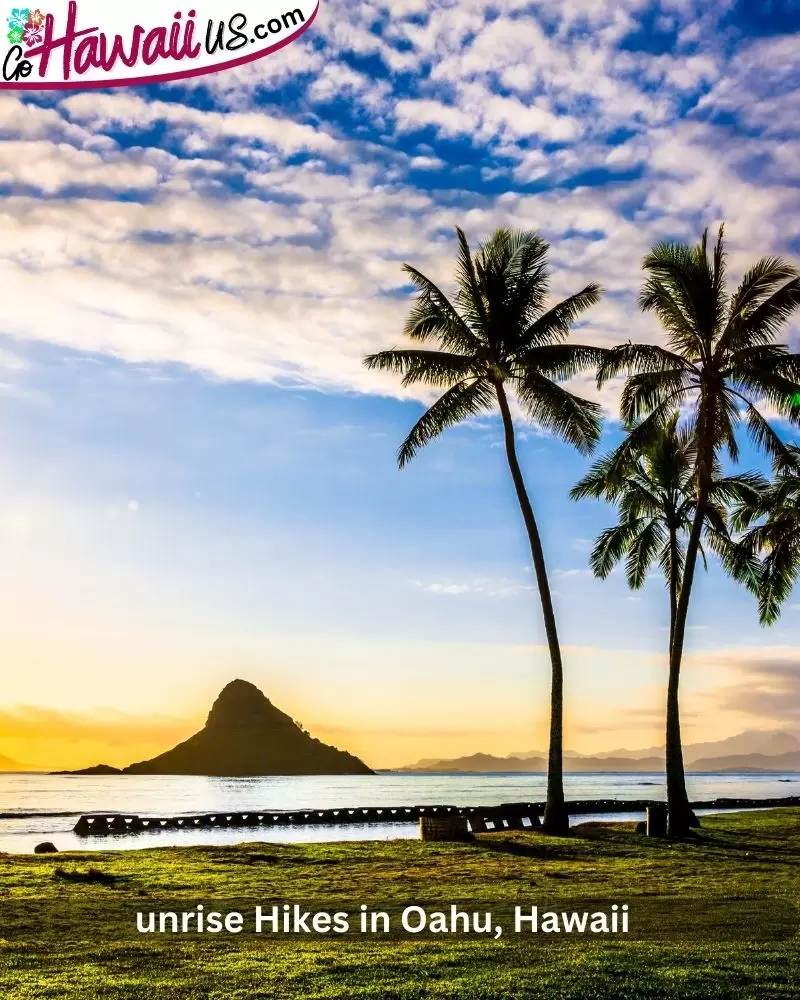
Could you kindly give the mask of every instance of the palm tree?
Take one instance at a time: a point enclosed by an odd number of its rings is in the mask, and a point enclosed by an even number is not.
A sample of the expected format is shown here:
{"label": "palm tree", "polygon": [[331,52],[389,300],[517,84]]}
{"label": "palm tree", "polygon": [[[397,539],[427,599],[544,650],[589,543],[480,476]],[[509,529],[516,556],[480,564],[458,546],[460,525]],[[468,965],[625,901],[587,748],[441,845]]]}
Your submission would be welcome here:
{"label": "palm tree", "polygon": [[[616,461],[636,453],[658,428],[666,426],[676,409],[686,408],[689,429],[697,442],[692,484],[695,504],[670,646],[669,690],[677,695],[689,606],[698,553],[710,507],[715,469],[724,450],[734,462],[738,459],[737,428],[744,422],[755,444],[770,456],[777,470],[793,464],[792,454],[760,410],[764,403],[793,424],[800,424],[800,357],[775,340],[791,314],[800,304],[800,278],[796,269],[783,259],[768,256],[755,263],[732,294],[727,291],[724,233],[722,226],[710,255],[707,230],[695,248],[665,241],[654,246],[642,264],[647,276],[638,301],[643,311],[656,313],[666,335],[666,347],[628,343],[615,348],[599,367],[598,384],[623,373],[628,376],[620,401],[623,421],[634,426]],[[667,791],[670,835],[679,836],[687,832],[691,814],[682,773],[679,733],[673,733],[667,744]],[[670,715],[678,719],[676,703]]]}
{"label": "palm tree", "polygon": [[518,459],[509,395],[513,391],[524,413],[544,430],[553,433],[587,454],[594,446],[600,434],[600,406],[575,395],[559,383],[586,368],[600,365],[605,352],[597,348],[567,342],[572,323],[600,298],[600,287],[593,283],[553,306],[546,307],[549,286],[548,243],[535,233],[501,228],[473,254],[464,233],[457,228],[458,249],[454,298],[449,298],[428,278],[410,265],[403,266],[418,294],[406,320],[405,333],[413,341],[435,347],[386,350],[365,359],[366,367],[401,374],[403,386],[427,385],[443,392],[414,425],[398,453],[401,469],[422,448],[449,427],[498,407],[503,425],[506,456],[528,538],[541,604],[552,670],[550,738],[544,830],[559,834],[570,827],[562,787],[563,673],[561,652],[541,539]]}
{"label": "palm tree", "polygon": [[670,634],[674,629],[679,587],[685,556],[684,537],[691,525],[694,504],[691,483],[696,452],[691,435],[678,430],[678,415],[674,414],[670,421],[637,456],[626,451],[626,463],[621,462],[615,452],[600,459],[569,493],[573,500],[588,498],[600,499],[616,504],[620,512],[619,523],[600,534],[590,556],[590,563],[596,576],[604,580],[622,559],[626,556],[626,578],[631,589],[638,590],[643,586],[654,562],[658,560],[666,579],[670,602]]}
{"label": "palm tree", "polygon": [[[800,473],[797,468],[785,468],[779,472],[773,483],[756,498],[740,502],[734,516],[734,527],[742,531],[749,529],[743,539],[743,545],[747,547],[752,555],[763,555],[759,573],[757,592],[759,604],[759,616],[762,624],[771,625],[778,620],[782,606],[789,597],[796,582],[800,576]],[[800,469],[800,448],[791,448],[793,453]]]}
{"label": "palm tree", "polygon": [[[670,615],[669,634],[672,645],[686,554],[686,538],[690,535],[697,504],[693,483],[698,448],[689,430],[679,427],[679,415],[676,411],[663,428],[658,428],[639,454],[633,454],[625,445],[622,460],[615,451],[599,460],[571,492],[571,499],[596,498],[615,504],[620,512],[619,523],[600,534],[590,556],[591,567],[598,578],[605,579],[624,557],[628,584],[635,591],[643,586],[656,560],[664,574],[669,596]],[[732,542],[728,527],[728,504],[754,509],[768,483],[759,475],[750,473],[722,478],[717,470],[712,484],[704,527],[706,546],[717,553],[730,573],[755,590],[759,576],[755,558]],[[670,758],[683,773],[678,696],[677,687],[667,689],[666,738]],[[705,552],[701,543],[699,552],[706,566]],[[670,680],[677,686],[677,674]],[[694,815],[689,821],[698,826]]]}

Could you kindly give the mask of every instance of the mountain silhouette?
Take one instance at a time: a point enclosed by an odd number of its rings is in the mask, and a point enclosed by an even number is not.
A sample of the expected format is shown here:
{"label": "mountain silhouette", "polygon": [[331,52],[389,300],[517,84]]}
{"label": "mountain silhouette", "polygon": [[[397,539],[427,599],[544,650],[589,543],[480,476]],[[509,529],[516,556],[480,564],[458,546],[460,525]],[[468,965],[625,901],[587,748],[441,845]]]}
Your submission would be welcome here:
{"label": "mountain silhouette", "polygon": [[[717,741],[684,745],[683,751],[686,769],[693,772],[712,771],[800,771],[800,739],[793,734],[779,731],[748,731]],[[454,759],[426,759],[400,770],[414,772],[538,773],[547,771],[547,753],[534,751],[529,753],[517,753],[504,757],[478,753]],[[634,751],[624,749],[585,755],[568,750],[564,752],[564,770],[568,773],[607,772],[647,772],[664,770],[664,746]]]}
{"label": "mountain silhouette", "polygon": [[[237,679],[226,685],[213,704],[204,728],[182,743],[152,759],[132,764],[121,770],[122,774],[235,776],[372,774],[371,769],[355,756],[323,743],[309,735],[290,717],[276,708],[258,688],[249,682]],[[84,773],[113,773],[113,769],[100,772],[96,769],[85,769]]]}
{"label": "mountain silhouette", "polygon": [[0,755],[0,771],[17,771],[25,769],[22,765],[8,757]]}

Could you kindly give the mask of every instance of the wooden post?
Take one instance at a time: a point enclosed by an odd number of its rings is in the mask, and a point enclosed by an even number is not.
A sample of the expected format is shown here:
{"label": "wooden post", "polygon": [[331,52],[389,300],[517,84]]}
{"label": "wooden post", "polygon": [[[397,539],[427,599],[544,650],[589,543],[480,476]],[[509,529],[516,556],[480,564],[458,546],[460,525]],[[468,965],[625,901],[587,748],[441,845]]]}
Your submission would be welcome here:
{"label": "wooden post", "polygon": [[667,831],[667,807],[666,803],[656,803],[648,806],[646,812],[646,832],[648,837],[657,837],[661,838],[666,837]]}
{"label": "wooden post", "polygon": [[455,815],[448,816],[424,816],[420,818],[420,836],[423,841],[465,841],[473,838],[469,831],[467,818]]}

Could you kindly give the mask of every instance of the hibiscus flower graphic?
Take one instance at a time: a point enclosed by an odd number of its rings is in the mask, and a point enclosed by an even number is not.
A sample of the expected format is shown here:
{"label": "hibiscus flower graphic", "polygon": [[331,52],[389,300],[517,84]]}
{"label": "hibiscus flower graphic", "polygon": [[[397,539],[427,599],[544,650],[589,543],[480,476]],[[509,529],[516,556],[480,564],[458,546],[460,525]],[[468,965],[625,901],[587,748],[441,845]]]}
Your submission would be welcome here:
{"label": "hibiscus flower graphic", "polygon": [[12,31],[16,31],[23,32],[29,20],[30,12],[29,8],[13,8],[9,17],[8,16],[9,38]]}
{"label": "hibiscus flower graphic", "polygon": [[39,27],[43,25],[46,19],[46,15],[39,8],[34,10],[30,10],[28,20],[26,27],[30,26]]}
{"label": "hibiscus flower graphic", "polygon": [[24,31],[24,41],[26,45],[30,47],[41,44],[43,40],[43,35],[42,28],[29,22]]}
{"label": "hibiscus flower graphic", "polygon": [[7,34],[8,41],[13,45],[22,44],[24,33],[22,28],[14,27]]}

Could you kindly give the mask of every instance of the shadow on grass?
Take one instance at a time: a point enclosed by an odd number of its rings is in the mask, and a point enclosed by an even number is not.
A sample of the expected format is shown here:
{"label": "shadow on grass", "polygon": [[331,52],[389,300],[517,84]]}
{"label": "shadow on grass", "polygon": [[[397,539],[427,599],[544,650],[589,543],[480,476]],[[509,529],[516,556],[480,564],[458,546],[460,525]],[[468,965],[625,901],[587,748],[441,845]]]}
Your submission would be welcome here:
{"label": "shadow on grass", "polygon": [[129,881],[129,877],[117,875],[91,868],[86,871],[71,871],[60,868],[56,868],[53,874],[54,879],[60,880],[72,883],[93,884],[112,886]]}
{"label": "shadow on grass", "polygon": [[700,854],[708,864],[727,860],[750,864],[782,862],[792,863],[800,857],[800,846],[796,841],[788,843],[777,840],[771,830],[748,831],[715,827],[705,827],[682,839],[650,838],[634,832],[635,824],[610,824],[598,822],[574,825],[568,837],[551,838],[536,831],[515,833],[512,840],[506,833],[480,835],[471,843],[479,850],[553,862],[589,862],[601,858],[626,858],[670,855],[677,850]]}

